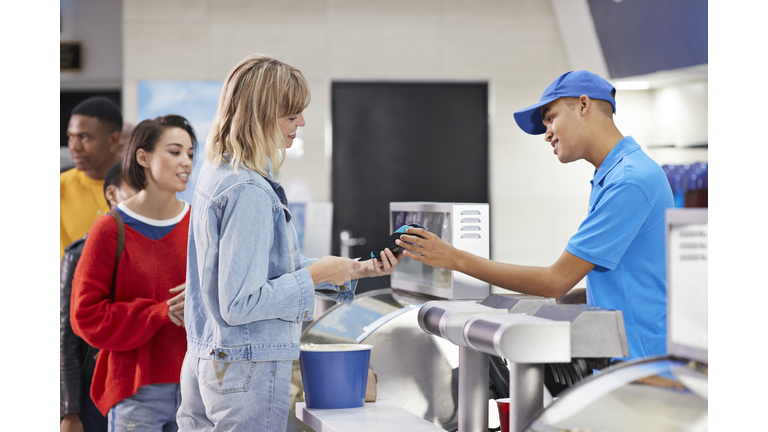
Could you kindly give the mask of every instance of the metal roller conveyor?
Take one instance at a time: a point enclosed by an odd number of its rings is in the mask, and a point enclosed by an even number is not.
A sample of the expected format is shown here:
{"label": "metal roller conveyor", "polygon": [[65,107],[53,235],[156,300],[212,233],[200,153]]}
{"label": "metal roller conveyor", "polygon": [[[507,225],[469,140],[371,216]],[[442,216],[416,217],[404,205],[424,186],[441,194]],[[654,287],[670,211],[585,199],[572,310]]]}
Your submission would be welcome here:
{"label": "metal roller conveyor", "polygon": [[458,418],[458,431],[463,432],[485,432],[488,428],[489,366],[489,354],[469,348],[465,340],[464,331],[467,322],[478,315],[484,316],[533,313],[543,306],[554,304],[554,300],[541,297],[520,295],[504,295],[492,294],[480,303],[468,301],[430,301],[420,308],[418,316],[419,325],[425,332],[445,339],[459,347]]}
{"label": "metal roller conveyor", "polygon": [[427,333],[441,337],[459,346],[458,415],[458,431],[482,431],[487,430],[488,418],[488,386],[489,366],[488,355],[468,349],[463,337],[463,329],[466,322],[478,314],[492,315],[497,314],[507,314],[506,310],[496,309],[473,302],[447,301],[431,301],[421,307],[418,316],[419,325]]}
{"label": "metal roller conveyor", "polygon": [[522,432],[534,415],[543,408],[543,363],[569,363],[573,357],[595,358],[627,356],[628,352],[621,311],[607,310],[595,307],[576,305],[546,305],[541,307],[531,316],[519,314],[499,315],[478,315],[469,320],[464,327],[464,337],[469,347],[478,351],[503,357],[510,361],[510,431]]}

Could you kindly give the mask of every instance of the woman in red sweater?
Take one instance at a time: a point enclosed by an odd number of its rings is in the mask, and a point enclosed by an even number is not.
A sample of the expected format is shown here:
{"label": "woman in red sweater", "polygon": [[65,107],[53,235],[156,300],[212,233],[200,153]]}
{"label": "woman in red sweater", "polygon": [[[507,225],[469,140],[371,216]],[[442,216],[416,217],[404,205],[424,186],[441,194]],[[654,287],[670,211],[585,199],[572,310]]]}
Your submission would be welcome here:
{"label": "woman in red sweater", "polygon": [[[177,199],[175,194],[185,190],[191,174],[195,135],[190,123],[181,116],[170,115],[138,123],[123,154],[123,171],[126,182],[140,192],[117,206],[117,210],[125,224],[125,247],[116,269],[117,224],[109,214],[100,217],[91,229],[73,279],[71,321],[74,332],[93,346],[100,349],[91,387],[91,395],[98,409],[108,417],[109,430],[177,430],[175,412],[180,403],[179,376],[187,345],[183,315],[189,211],[189,204]],[[112,288],[113,274],[116,270],[114,292]]]}

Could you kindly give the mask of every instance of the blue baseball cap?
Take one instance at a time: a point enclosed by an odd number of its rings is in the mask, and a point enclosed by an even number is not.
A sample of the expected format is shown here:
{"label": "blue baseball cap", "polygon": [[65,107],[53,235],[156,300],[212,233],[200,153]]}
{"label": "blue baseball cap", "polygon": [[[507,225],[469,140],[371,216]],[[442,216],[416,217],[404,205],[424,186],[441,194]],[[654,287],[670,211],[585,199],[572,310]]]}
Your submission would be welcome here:
{"label": "blue baseball cap", "polygon": [[546,88],[539,102],[514,113],[515,120],[520,128],[528,134],[536,135],[546,133],[546,128],[542,122],[540,107],[563,97],[578,97],[585,95],[593,99],[598,99],[610,102],[613,108],[613,113],[616,113],[615,94],[615,89],[609,82],[595,74],[584,70],[568,72],[560,76]]}

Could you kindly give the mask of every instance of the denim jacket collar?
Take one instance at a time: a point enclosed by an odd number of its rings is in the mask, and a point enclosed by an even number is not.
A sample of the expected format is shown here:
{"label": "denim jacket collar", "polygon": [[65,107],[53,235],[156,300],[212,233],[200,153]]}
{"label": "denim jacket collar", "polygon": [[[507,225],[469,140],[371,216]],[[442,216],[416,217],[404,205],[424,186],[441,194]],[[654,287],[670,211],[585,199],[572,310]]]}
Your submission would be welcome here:
{"label": "denim jacket collar", "polygon": [[278,183],[273,181],[266,177],[262,176],[270,185],[277,195],[280,201],[283,205],[287,207],[288,203],[284,188]]}
{"label": "denim jacket collar", "polygon": [[[286,194],[284,189],[279,183],[272,180],[268,177],[261,175],[268,183],[272,188],[280,201],[284,206],[288,207],[288,203]],[[222,156],[228,162],[230,162],[230,158],[228,152],[224,152]],[[291,221],[291,215],[288,211],[286,214],[286,221]],[[270,171],[270,175],[272,175],[272,164],[269,160]]]}

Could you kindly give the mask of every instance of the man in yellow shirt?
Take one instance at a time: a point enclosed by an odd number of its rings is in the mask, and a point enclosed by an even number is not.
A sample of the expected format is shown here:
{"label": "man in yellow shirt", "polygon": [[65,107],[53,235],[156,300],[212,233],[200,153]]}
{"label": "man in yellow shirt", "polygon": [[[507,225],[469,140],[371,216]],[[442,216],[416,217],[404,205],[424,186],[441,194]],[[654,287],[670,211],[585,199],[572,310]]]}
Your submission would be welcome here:
{"label": "man in yellow shirt", "polygon": [[112,101],[104,97],[93,97],[82,102],[73,109],[67,129],[68,145],[75,167],[60,174],[60,261],[64,253],[66,246],[87,233],[96,219],[109,211],[109,207],[103,196],[103,185],[105,176],[109,168],[121,158],[119,142],[123,123],[119,107]]}

